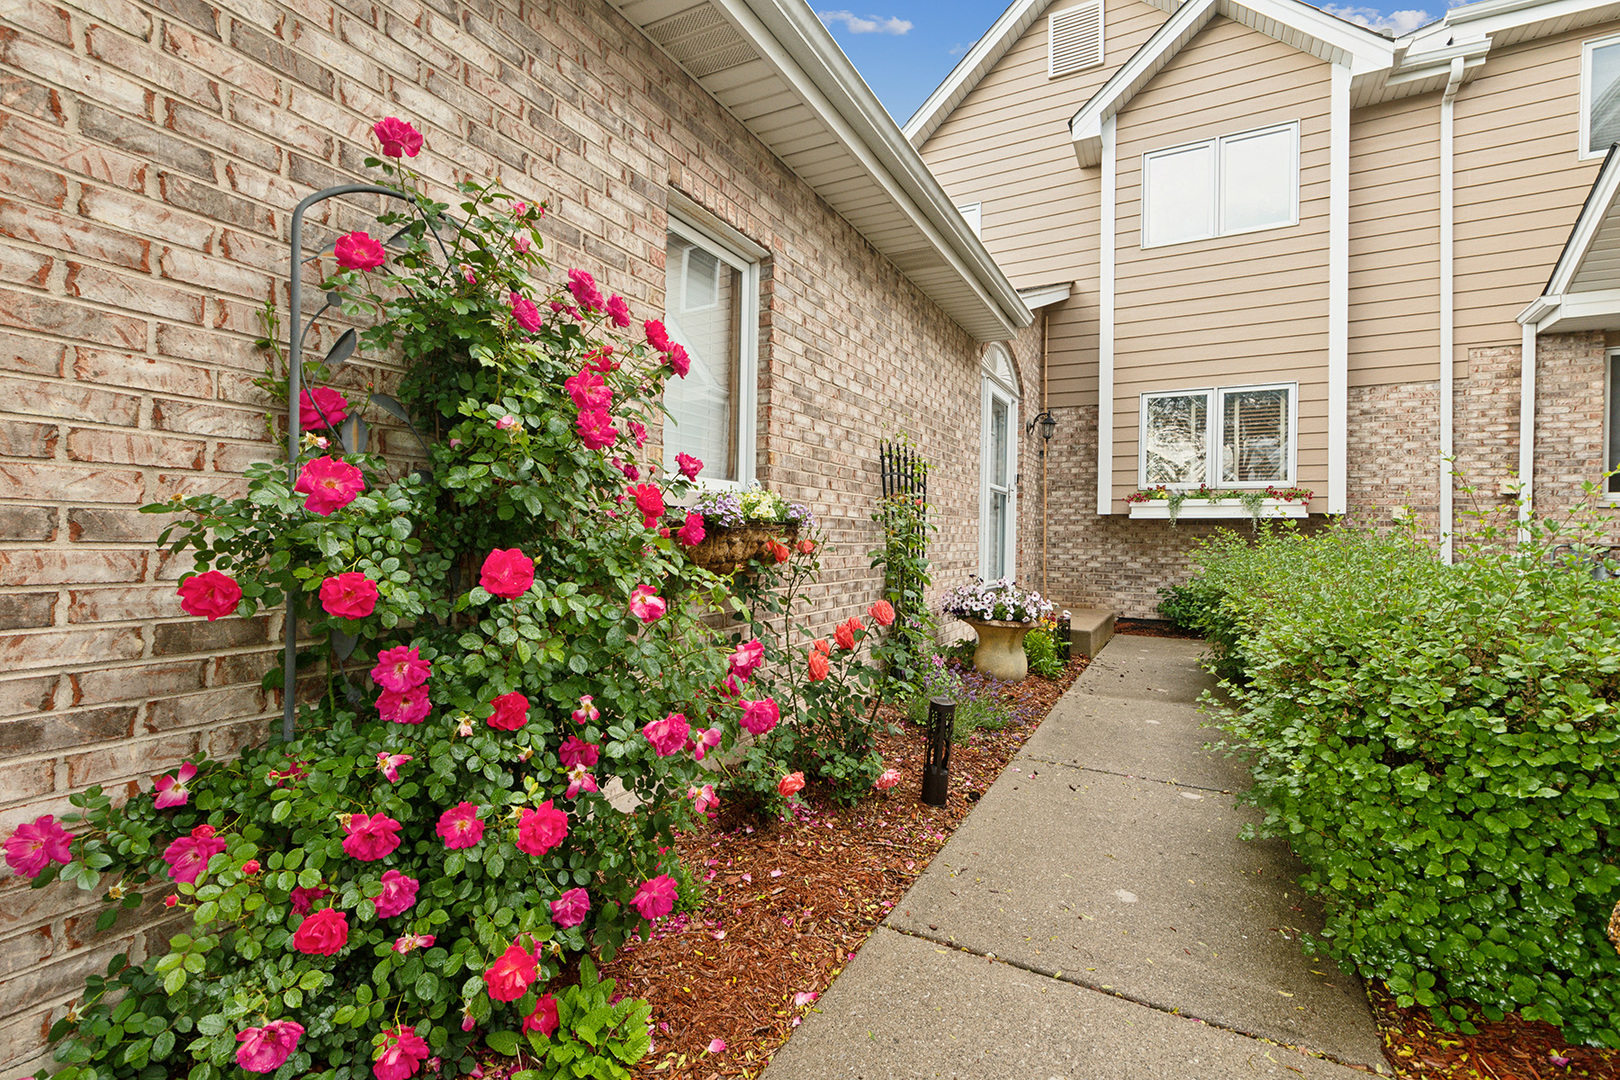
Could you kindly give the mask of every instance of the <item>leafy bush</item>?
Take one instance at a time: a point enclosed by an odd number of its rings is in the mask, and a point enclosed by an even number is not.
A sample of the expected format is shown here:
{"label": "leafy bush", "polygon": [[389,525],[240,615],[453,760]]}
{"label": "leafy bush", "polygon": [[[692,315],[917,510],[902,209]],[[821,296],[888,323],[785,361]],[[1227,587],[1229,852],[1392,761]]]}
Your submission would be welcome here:
{"label": "leafy bush", "polygon": [[942,656],[935,655],[924,665],[921,692],[909,702],[906,717],[913,723],[925,726],[928,722],[929,703],[935,697],[956,702],[952,737],[955,742],[964,743],[978,730],[1000,731],[1013,721],[1012,713],[1001,699],[998,682],[976,673],[963,674],[951,667]]}
{"label": "leafy bush", "polygon": [[1056,679],[1063,675],[1065,668],[1059,657],[1055,632],[1043,626],[1039,626],[1026,633],[1024,640],[1024,648],[1029,670],[1039,676],[1050,679]]}
{"label": "leafy bush", "polygon": [[1448,568],[1410,539],[1334,527],[1310,538],[1275,532],[1252,546],[1219,539],[1205,548],[1196,589],[1220,599],[1201,618],[1227,670],[1240,665],[1245,679],[1227,678],[1232,701],[1222,726],[1256,751],[1251,801],[1266,813],[1260,832],[1286,838],[1308,867],[1302,884],[1328,904],[1321,948],[1388,984],[1401,1001],[1442,1010],[1448,998],[1475,999],[1491,1019],[1512,1008],[1562,1027],[1570,1039],[1620,1046],[1620,957],[1604,938],[1604,924],[1620,893],[1620,583],[1600,581],[1548,554],[1570,535],[1551,522],[1517,551],[1480,547],[1469,561]]}

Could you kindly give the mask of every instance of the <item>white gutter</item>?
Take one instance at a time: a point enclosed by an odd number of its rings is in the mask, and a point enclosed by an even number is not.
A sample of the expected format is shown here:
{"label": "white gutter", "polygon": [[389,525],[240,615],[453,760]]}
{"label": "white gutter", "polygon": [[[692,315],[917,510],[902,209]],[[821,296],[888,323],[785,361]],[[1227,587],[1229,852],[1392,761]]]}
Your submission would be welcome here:
{"label": "white gutter", "polygon": [[1453,560],[1454,507],[1453,503],[1454,409],[1453,395],[1454,369],[1454,213],[1455,209],[1453,148],[1454,132],[1454,100],[1463,78],[1465,63],[1462,57],[1452,59],[1450,76],[1441,101],[1440,130],[1440,205],[1439,320],[1440,347],[1439,382],[1439,519],[1441,560],[1449,565]]}

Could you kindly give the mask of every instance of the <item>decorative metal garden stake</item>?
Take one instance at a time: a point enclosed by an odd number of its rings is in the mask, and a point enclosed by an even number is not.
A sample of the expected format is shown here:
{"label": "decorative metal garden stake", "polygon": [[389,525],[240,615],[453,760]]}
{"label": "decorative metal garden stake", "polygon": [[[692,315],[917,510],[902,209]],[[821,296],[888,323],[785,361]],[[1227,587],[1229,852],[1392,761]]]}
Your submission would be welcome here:
{"label": "decorative metal garden stake", "polygon": [[1071,612],[1065,609],[1058,623],[1056,631],[1058,638],[1056,645],[1058,657],[1065,665],[1070,662],[1072,645]]}
{"label": "decorative metal garden stake", "polygon": [[951,742],[956,703],[943,698],[932,698],[929,710],[929,742],[921,798],[924,803],[933,806],[945,806],[947,797]]}

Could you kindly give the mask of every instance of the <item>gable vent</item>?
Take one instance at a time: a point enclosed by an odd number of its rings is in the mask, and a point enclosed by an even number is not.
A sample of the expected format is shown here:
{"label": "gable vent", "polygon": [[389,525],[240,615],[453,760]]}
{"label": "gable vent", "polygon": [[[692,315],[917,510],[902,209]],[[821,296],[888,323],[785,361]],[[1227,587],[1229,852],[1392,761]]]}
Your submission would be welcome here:
{"label": "gable vent", "polygon": [[1089,3],[1055,12],[1049,16],[1049,77],[1057,77],[1075,72],[1103,63],[1103,7],[1102,0]]}

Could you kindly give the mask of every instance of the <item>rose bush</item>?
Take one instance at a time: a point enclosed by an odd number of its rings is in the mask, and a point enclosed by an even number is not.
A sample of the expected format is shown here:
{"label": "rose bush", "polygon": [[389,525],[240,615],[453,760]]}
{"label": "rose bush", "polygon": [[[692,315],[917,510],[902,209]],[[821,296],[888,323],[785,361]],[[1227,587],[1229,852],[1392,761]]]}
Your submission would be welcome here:
{"label": "rose bush", "polygon": [[[466,1073],[476,1039],[510,1055],[524,1037],[540,1056],[542,1074],[618,1076],[648,1049],[645,1004],[614,1000],[580,953],[610,957],[627,936],[673,910],[680,873],[672,858],[674,828],[713,804],[697,761],[776,709],[761,692],[746,705],[724,688],[732,650],[704,616],[729,601],[723,582],[685,560],[682,545],[645,519],[688,486],[689,475],[664,480],[638,462],[666,380],[684,371],[685,353],[654,320],[632,338],[629,305],[578,270],[559,288],[537,287],[540,207],[488,186],[464,184],[454,216],[403,163],[423,148],[412,125],[389,117],[375,129],[385,159],[370,158],[410,206],[378,218],[386,249],[351,234],[325,289],[343,294],[343,310],[377,320],[359,336],[365,351],[397,350],[407,368],[397,399],[341,395],[316,364],[304,399],[327,435],[307,435],[283,461],[251,467],[243,499],[198,495],[150,509],[188,515],[164,540],[195,563],[180,585],[178,607],[197,617],[251,616],[291,600],[304,632],[294,687],[270,671],[265,686],[297,696],[296,736],[245,750],[237,760],[186,762],[157,789],[118,806],[98,788],[74,798],[78,813],[23,825],[3,845],[8,864],[41,886],[59,878],[105,896],[104,930],[122,909],[163,906],[191,920],[164,952],[135,967],[119,956],[54,1031],[63,1080],[217,1080],[234,1070],[336,1080]],[[380,409],[409,419],[427,441],[410,467],[345,447],[332,424]],[[619,810],[601,790],[614,778],[631,801]]]}

